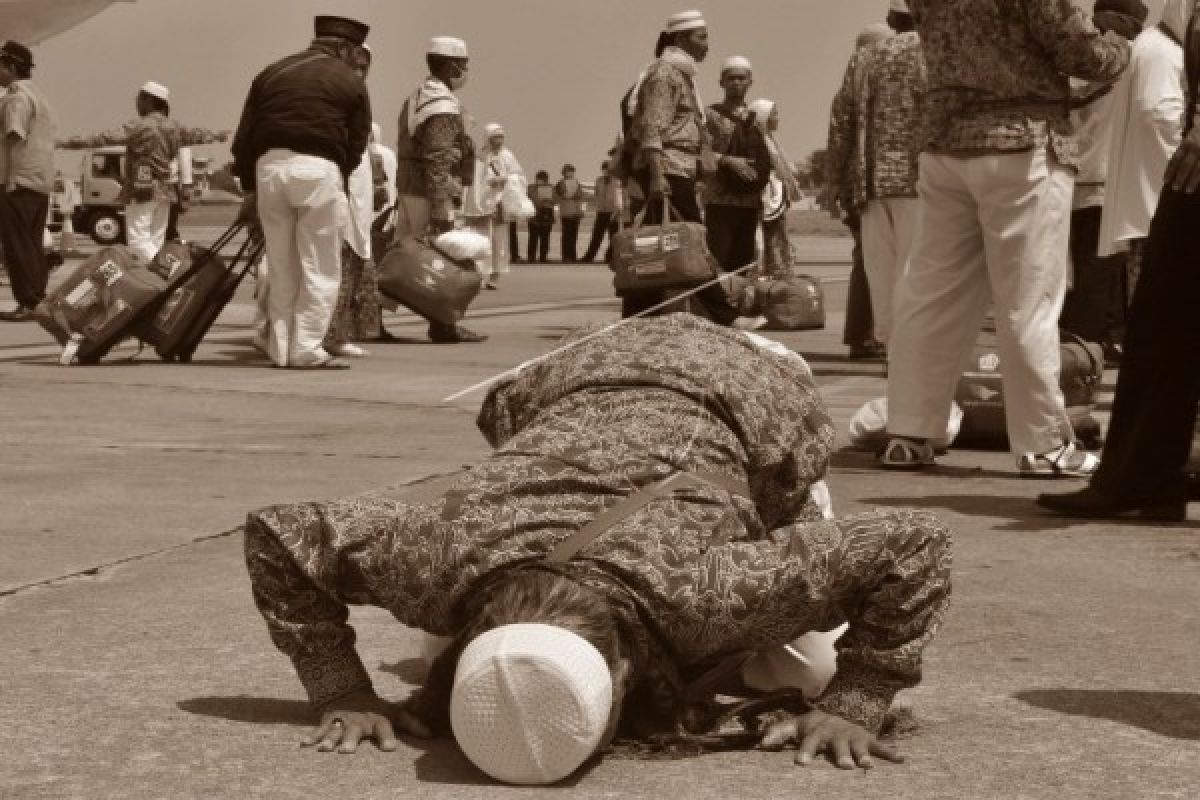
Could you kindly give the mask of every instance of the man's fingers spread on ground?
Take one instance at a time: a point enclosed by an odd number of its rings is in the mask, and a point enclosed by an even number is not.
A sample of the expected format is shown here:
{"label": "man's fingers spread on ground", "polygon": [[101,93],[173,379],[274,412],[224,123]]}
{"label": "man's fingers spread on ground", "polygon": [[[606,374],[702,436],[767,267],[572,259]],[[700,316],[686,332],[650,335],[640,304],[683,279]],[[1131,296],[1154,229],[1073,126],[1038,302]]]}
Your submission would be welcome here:
{"label": "man's fingers spread on ground", "polygon": [[397,741],[391,721],[383,719],[376,722],[374,728],[373,732],[380,749],[384,751],[391,751],[396,749]]}
{"label": "man's fingers spread on ground", "polygon": [[315,745],[329,734],[333,728],[332,721],[322,721],[310,734],[302,738],[301,745],[306,747]]}
{"label": "man's fingers spread on ground", "polygon": [[812,762],[816,754],[825,744],[824,737],[816,733],[810,733],[804,737],[800,745],[799,750],[795,758],[795,763],[802,766],[806,766]]}
{"label": "man's fingers spread on ground", "polygon": [[853,769],[855,766],[855,759],[851,751],[850,742],[845,738],[837,737],[833,739],[831,749],[834,762],[838,768],[845,769]]}
{"label": "man's fingers spread on ground", "polygon": [[904,757],[895,746],[881,742],[876,739],[871,741],[870,750],[871,755],[875,756],[894,763],[904,763]]}
{"label": "man's fingers spread on ground", "polygon": [[356,721],[347,723],[338,752],[343,753],[352,753],[356,752],[358,746],[365,732],[360,722]]}
{"label": "man's fingers spread on ground", "polygon": [[871,769],[874,765],[870,753],[870,745],[868,740],[856,738],[851,740],[849,744],[851,753],[854,761],[857,766],[864,769]]}

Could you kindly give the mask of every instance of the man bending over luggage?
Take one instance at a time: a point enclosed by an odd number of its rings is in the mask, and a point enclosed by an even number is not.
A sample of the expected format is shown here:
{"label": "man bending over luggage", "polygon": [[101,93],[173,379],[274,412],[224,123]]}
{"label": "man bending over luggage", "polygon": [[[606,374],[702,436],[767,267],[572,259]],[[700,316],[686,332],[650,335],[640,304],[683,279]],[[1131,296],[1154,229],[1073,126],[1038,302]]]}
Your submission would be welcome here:
{"label": "man bending over luggage", "polygon": [[[950,583],[949,534],[931,514],[914,511],[877,512],[833,521],[816,512],[810,490],[825,472],[835,432],[803,359],[757,338],[684,313],[636,320],[599,335],[572,334],[575,346],[527,366],[489,392],[478,425],[497,450],[430,505],[410,505],[382,496],[272,507],[249,515],[245,547],[254,596],[276,645],[289,655],[321,719],[308,744],[351,753],[365,737],[387,750],[395,748],[394,722],[406,733],[453,735],[473,764],[509,783],[550,783],[566,777],[620,733],[641,741],[652,734],[713,729],[712,692],[735,693],[727,684],[749,654],[774,651],[805,633],[850,624],[838,645],[837,674],[810,706],[793,691],[791,714],[752,732],[753,742],[775,750],[794,743],[801,765],[823,751],[843,769],[901,757],[875,737],[895,692],[919,682],[921,656],[946,612]],[[421,690],[395,715],[374,692],[346,619],[351,603],[383,606],[403,624],[453,639]]]}

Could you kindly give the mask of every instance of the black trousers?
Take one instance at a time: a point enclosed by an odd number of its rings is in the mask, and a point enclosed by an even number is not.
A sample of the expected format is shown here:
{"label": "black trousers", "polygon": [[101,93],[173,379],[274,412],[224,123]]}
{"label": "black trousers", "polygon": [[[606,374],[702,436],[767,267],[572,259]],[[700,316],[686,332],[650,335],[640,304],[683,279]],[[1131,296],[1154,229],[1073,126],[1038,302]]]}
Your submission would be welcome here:
{"label": "black trousers", "polygon": [[11,191],[0,191],[0,240],[14,298],[20,306],[30,308],[36,306],[45,296],[49,270],[42,241],[49,211],[49,196],[26,188],[19,188]]}
{"label": "black trousers", "polygon": [[520,261],[520,253],[518,239],[518,224],[515,220],[508,222],[509,252],[511,255],[511,260],[516,261]]}
{"label": "black trousers", "polygon": [[538,260],[543,263],[547,262],[548,258],[550,235],[553,226],[535,223],[531,217],[528,227],[529,236],[528,245],[528,260],[531,264]]}
{"label": "black trousers", "polygon": [[562,260],[567,263],[573,263],[578,260],[577,251],[578,234],[582,217],[561,217],[561,232],[560,247]]}
{"label": "black trousers", "polygon": [[[696,183],[694,179],[673,175],[666,175],[671,190],[670,207],[672,218],[690,222],[704,222],[696,197]],[[720,285],[713,285],[693,295],[704,317],[722,325],[730,325],[739,315]],[[634,316],[666,301],[669,295],[667,289],[647,289],[621,293],[623,318]],[[643,224],[658,225],[662,223],[664,208],[662,202],[648,201]],[[648,198],[648,176],[644,174],[638,178]],[[675,310],[669,306],[658,313],[668,313]]]}
{"label": "black trousers", "polygon": [[1086,340],[1093,342],[1121,342],[1125,318],[1124,277],[1127,255],[1119,254],[1102,258],[1097,255],[1099,240],[1102,205],[1075,210],[1071,216],[1070,251],[1074,268],[1074,285],[1066,296],[1060,318],[1060,327]]}
{"label": "black trousers", "polygon": [[754,261],[756,256],[755,239],[761,216],[760,209],[721,205],[708,205],[705,209],[705,221],[708,247],[720,266],[725,270],[733,270],[744,266]]}
{"label": "black trousers", "polygon": [[1195,231],[1200,219],[1200,194],[1183,194],[1167,188],[1162,193],[1147,240],[1143,265],[1128,315],[1123,355],[1107,438],[1099,469],[1091,480],[1092,486],[1111,498],[1168,502],[1186,498],[1184,470],[1190,454],[1200,398],[1200,324],[1195,316],[1200,303],[1200,240]]}
{"label": "black trousers", "polygon": [[861,346],[874,340],[873,314],[869,286],[865,271],[865,264],[862,251],[860,222],[858,215],[849,215],[844,221],[853,236],[852,267],[849,279],[843,336],[843,344],[852,347]]}
{"label": "black trousers", "polygon": [[[613,212],[597,212],[594,222],[588,247],[582,260],[589,263],[595,259],[607,234],[611,242],[611,236],[617,227]],[[607,252],[604,261],[608,260]]]}

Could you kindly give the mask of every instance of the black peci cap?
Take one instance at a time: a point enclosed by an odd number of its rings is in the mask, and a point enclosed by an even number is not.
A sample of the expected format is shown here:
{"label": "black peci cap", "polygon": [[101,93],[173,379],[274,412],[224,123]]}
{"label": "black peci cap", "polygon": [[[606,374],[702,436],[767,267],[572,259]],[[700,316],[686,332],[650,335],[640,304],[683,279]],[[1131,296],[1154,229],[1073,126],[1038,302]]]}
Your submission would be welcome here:
{"label": "black peci cap", "polygon": [[333,37],[346,39],[359,46],[363,46],[369,31],[369,25],[353,19],[344,17],[327,15],[319,15],[314,18],[314,32],[317,37]]}

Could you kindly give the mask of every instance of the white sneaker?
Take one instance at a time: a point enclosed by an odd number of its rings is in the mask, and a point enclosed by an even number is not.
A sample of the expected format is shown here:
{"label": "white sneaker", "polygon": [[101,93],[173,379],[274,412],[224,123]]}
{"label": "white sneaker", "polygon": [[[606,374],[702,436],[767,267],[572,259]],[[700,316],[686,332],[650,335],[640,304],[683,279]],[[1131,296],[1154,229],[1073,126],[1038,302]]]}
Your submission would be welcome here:
{"label": "white sneaker", "polygon": [[369,356],[369,351],[353,343],[348,342],[339,344],[326,348],[328,352],[335,356],[358,358]]}

